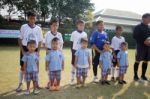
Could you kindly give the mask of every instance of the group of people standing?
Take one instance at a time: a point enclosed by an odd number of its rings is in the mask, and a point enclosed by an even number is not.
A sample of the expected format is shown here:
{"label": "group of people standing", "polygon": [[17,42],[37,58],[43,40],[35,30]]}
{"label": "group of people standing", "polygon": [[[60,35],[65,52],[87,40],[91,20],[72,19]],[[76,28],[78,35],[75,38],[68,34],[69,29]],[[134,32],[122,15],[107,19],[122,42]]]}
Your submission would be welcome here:
{"label": "group of people standing", "polygon": [[[101,68],[101,77],[100,82],[103,86],[104,84],[110,85],[108,79],[108,75],[111,74],[113,81],[117,80],[119,84],[124,84],[128,83],[124,79],[124,75],[126,72],[129,65],[128,58],[128,44],[123,36],[122,37],[123,27],[121,26],[116,26],[115,36],[112,39],[110,43],[108,35],[104,30],[104,22],[100,20],[96,22],[96,29],[91,35],[90,39],[88,41],[88,34],[84,31],[85,23],[83,20],[77,20],[76,25],[77,29],[72,32],[70,40],[71,42],[71,50],[72,54],[71,67],[71,84],[74,84],[76,77],[77,81],[76,88],[84,87],[86,79],[88,76],[88,71],[93,64],[93,73],[94,75],[93,82],[98,82],[97,72],[98,66]],[[49,80],[47,84],[47,88],[51,91],[56,91],[60,90],[61,72],[65,66],[64,62],[65,58],[62,52],[63,46],[63,39],[62,34],[58,32],[59,24],[58,20],[50,20],[50,30],[45,34],[43,39],[42,29],[35,24],[36,20],[36,14],[33,12],[29,12],[27,16],[28,16],[28,23],[21,26],[20,33],[18,41],[20,48],[20,64],[21,68],[19,74],[19,85],[16,91],[18,92],[22,90],[23,79],[24,77],[27,84],[27,90],[25,94],[30,95],[30,82],[33,81],[34,88],[33,91],[34,94],[38,94],[40,89],[39,82],[39,55],[41,44],[43,44],[46,51],[45,64],[45,69],[48,74]],[[150,60],[149,53],[150,39],[148,38],[150,35],[150,29],[148,25],[150,22],[150,14],[147,13],[143,15],[141,24],[136,26],[134,30],[133,36],[136,41],[137,54],[136,55],[136,61],[134,65],[134,80],[139,80],[137,73],[139,62],[143,60],[142,69],[142,76],[141,76],[143,80],[147,80],[145,74],[147,66],[147,62]],[[88,47],[89,42],[92,50],[92,52]],[[117,76],[116,77],[115,72],[117,72]]]}

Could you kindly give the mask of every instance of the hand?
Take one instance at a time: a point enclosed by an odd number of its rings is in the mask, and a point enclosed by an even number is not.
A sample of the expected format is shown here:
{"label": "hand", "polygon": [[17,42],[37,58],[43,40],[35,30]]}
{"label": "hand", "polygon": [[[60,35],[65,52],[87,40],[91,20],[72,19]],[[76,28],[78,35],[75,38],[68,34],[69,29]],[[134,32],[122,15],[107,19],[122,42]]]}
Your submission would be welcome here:
{"label": "hand", "polygon": [[74,66],[73,64],[74,68],[78,68],[77,67],[76,63]]}
{"label": "hand", "polygon": [[46,66],[45,71],[48,71],[48,67],[47,68]]}
{"label": "hand", "polygon": [[150,46],[150,40],[145,40],[144,43],[145,45]]}
{"label": "hand", "polygon": [[26,70],[22,71],[24,73],[22,74],[26,74]]}
{"label": "hand", "polygon": [[62,71],[64,71],[64,66],[62,66]]}
{"label": "hand", "polygon": [[88,69],[91,69],[91,67],[90,65]]}
{"label": "hand", "polygon": [[21,51],[24,56],[25,52],[25,51],[22,49]]}

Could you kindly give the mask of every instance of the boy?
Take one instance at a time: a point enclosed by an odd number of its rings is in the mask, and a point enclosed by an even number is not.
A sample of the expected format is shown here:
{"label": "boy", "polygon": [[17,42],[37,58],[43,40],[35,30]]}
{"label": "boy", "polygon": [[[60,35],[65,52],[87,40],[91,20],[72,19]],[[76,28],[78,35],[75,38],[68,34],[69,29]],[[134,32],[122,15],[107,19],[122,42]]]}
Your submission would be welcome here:
{"label": "boy", "polygon": [[60,44],[60,50],[62,50],[63,46],[63,41],[62,34],[58,32],[59,24],[58,20],[54,19],[50,21],[50,31],[48,31],[45,35],[44,43],[46,48],[46,52],[47,54],[49,49],[50,51],[52,49],[51,44],[52,39],[56,37],[59,38]]}
{"label": "boy", "polygon": [[112,64],[112,55],[110,51],[110,47],[109,42],[105,42],[103,46],[103,51],[100,56],[99,61],[101,62],[99,62],[101,70],[101,83],[102,85],[106,84],[110,85],[111,84],[107,81],[108,75],[109,73],[110,75],[110,72]]}
{"label": "boy", "polygon": [[[35,25],[36,19],[36,14],[33,12],[28,12],[27,14],[28,20],[28,24],[25,24],[21,26],[20,33],[18,41],[20,49],[20,66],[21,66],[19,74],[19,85],[17,89],[15,90],[18,92],[22,90],[21,88],[22,86],[24,75],[22,71],[23,71],[23,66],[24,62],[21,60],[24,54],[28,51],[27,46],[28,41],[33,40],[37,41],[36,42],[36,50],[35,50],[39,56],[40,48],[41,44],[43,39],[42,30],[39,26]],[[39,85],[36,86],[39,87]]]}
{"label": "boy", "polygon": [[71,71],[71,84],[70,82],[71,85],[74,84],[75,73],[75,69],[76,70],[74,65],[75,63],[74,64],[75,60],[75,53],[80,47],[81,49],[80,44],[81,38],[87,38],[87,35],[84,31],[85,24],[83,20],[78,20],[76,24],[77,28],[77,30],[72,32],[70,42],[71,40],[71,45],[72,59],[71,64],[72,64],[71,68],[72,66]]}
{"label": "boy", "polygon": [[48,53],[46,56],[46,71],[50,72],[49,73],[49,80],[50,84],[49,82],[49,87],[50,91],[58,91],[60,88],[61,72],[64,68],[64,58],[62,53],[59,49],[60,45],[59,40],[58,38],[53,38],[51,44],[52,44],[52,48]]}
{"label": "boy", "polygon": [[88,69],[90,69],[91,63],[91,55],[89,49],[87,48],[88,44],[88,39],[86,38],[82,38],[80,44],[81,44],[81,48],[76,51],[75,56],[75,65],[74,65],[76,69],[77,84],[77,88],[79,88],[82,83],[83,88],[85,85],[85,81],[88,73]]}
{"label": "boy", "polygon": [[122,42],[121,45],[121,50],[118,54],[117,56],[119,69],[119,84],[126,84],[126,81],[124,79],[124,75],[126,72],[129,64],[128,61],[128,52],[127,51],[128,47],[128,43],[126,42]]}
{"label": "boy", "polygon": [[97,68],[99,64],[99,59],[101,51],[102,53],[104,42],[107,41],[108,41],[108,37],[106,32],[104,32],[104,22],[100,20],[101,21],[97,21],[96,24],[96,28],[97,30],[93,32],[90,38],[90,42],[92,46],[92,54],[93,62],[92,60],[93,64],[92,62],[93,66],[93,70],[94,76],[93,82],[97,82],[98,78],[97,77]]}
{"label": "boy", "polygon": [[38,94],[40,92],[36,89],[37,85],[37,81],[38,79],[37,74],[39,70],[39,64],[38,66],[39,62],[39,58],[36,52],[35,53],[36,47],[36,41],[32,40],[30,40],[29,42],[28,40],[27,46],[28,52],[26,52],[23,56],[22,61],[24,62],[23,66],[23,70],[25,71],[23,71],[25,75],[27,86],[27,90],[25,94],[28,95],[30,94],[30,82],[33,81],[33,85],[34,89],[33,92],[34,94]]}
{"label": "boy", "polygon": [[111,71],[112,75],[111,73],[112,79],[111,77],[112,81],[113,81],[117,79],[119,75],[118,76],[119,72],[118,74],[117,61],[117,55],[120,50],[121,50],[120,46],[122,42],[125,42],[125,38],[122,36],[123,28],[120,26],[116,26],[116,35],[112,38],[111,45],[113,53],[113,65]]}

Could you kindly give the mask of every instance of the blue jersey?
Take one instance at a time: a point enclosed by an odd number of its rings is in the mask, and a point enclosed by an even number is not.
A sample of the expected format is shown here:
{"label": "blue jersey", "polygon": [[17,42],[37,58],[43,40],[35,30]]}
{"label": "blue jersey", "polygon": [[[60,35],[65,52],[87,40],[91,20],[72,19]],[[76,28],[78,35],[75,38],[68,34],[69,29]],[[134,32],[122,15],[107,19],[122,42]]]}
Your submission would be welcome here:
{"label": "blue jersey", "polygon": [[119,61],[120,66],[128,66],[128,52],[127,51],[123,51],[121,50],[117,55],[117,57]]}
{"label": "blue jersey", "polygon": [[33,72],[37,72],[38,71],[37,64],[37,63],[39,59],[36,53],[28,53],[28,52],[23,56],[22,60],[25,64],[26,62],[26,70],[28,73]]}
{"label": "blue jersey", "polygon": [[57,50],[50,50],[48,54],[46,56],[46,61],[48,61],[49,62],[48,67],[49,71],[55,71],[62,70],[62,64],[64,60],[64,57],[61,51]]}
{"label": "blue jersey", "polygon": [[108,37],[107,33],[103,31],[101,32],[96,31],[94,32],[93,32],[90,38],[90,42],[93,46],[94,43],[98,49],[99,48],[101,51],[103,48],[104,42],[107,41],[108,41]]}

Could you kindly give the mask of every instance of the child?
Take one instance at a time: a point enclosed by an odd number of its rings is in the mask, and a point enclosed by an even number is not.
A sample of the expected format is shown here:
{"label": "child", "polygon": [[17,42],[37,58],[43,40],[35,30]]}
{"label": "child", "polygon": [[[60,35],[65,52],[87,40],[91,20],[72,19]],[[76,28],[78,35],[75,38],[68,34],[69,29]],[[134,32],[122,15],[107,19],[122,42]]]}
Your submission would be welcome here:
{"label": "child", "polygon": [[52,48],[48,53],[46,56],[46,71],[50,72],[49,73],[49,83],[50,81],[49,86],[49,90],[52,91],[58,91],[60,88],[61,72],[64,68],[64,58],[62,53],[59,49],[60,45],[59,40],[58,38],[53,38],[51,44],[52,44]]}
{"label": "child", "polygon": [[[33,12],[28,12],[27,15],[28,19],[28,23],[21,26],[20,33],[19,38],[18,36],[18,41],[20,49],[20,64],[21,68],[19,74],[19,85],[17,89],[15,90],[18,92],[22,90],[22,86],[24,77],[23,70],[24,72],[23,68],[23,64],[24,64],[22,60],[23,55],[28,51],[27,46],[28,41],[33,40],[37,41],[36,42],[36,50],[35,50],[39,56],[39,54],[41,45],[43,38],[41,26],[40,28],[39,26],[35,24],[36,20],[36,14]],[[40,88],[38,83],[37,86],[39,88]]]}
{"label": "child", "polygon": [[92,57],[93,71],[94,76],[93,81],[94,82],[98,82],[97,73],[97,68],[99,64],[99,58],[101,53],[103,49],[103,45],[105,41],[108,41],[108,36],[106,32],[104,30],[104,22],[101,20],[100,20],[96,22],[96,28],[97,30],[93,32],[90,38],[90,42],[92,46]]}
{"label": "child", "polygon": [[113,62],[112,60],[113,64],[113,65],[111,69],[111,76],[112,76],[111,80],[114,81],[118,78],[119,74],[118,76],[119,72],[118,70],[117,66],[118,68],[117,63],[117,55],[120,50],[121,50],[120,46],[122,42],[125,42],[125,38],[122,36],[123,28],[120,26],[116,26],[116,35],[112,38],[111,45],[113,52]]}
{"label": "child", "polygon": [[[88,69],[90,69],[91,63],[91,55],[89,49],[87,49],[88,43],[88,39],[86,38],[82,38],[80,44],[81,44],[81,48],[76,51],[75,56],[75,65],[74,65],[76,69],[77,84],[77,88],[79,88],[81,85],[81,83],[84,88],[86,77],[87,77]],[[82,76],[82,80],[81,78]]]}
{"label": "child", "polygon": [[38,80],[37,74],[39,70],[38,63],[39,65],[38,61],[39,63],[39,59],[36,52],[35,53],[36,47],[36,42],[33,40],[32,40],[28,42],[27,45],[28,52],[24,54],[23,58],[22,59],[23,63],[24,61],[23,69],[24,67],[24,71],[23,71],[25,75],[27,86],[27,90],[25,94],[28,95],[30,94],[30,82],[33,81],[33,85],[34,89],[33,92],[34,94],[38,94],[39,92],[36,88],[37,84],[37,80]]}
{"label": "child", "polygon": [[80,48],[80,44],[81,38],[87,38],[87,35],[84,31],[85,24],[83,20],[78,20],[76,24],[77,24],[77,30],[73,32],[72,31],[70,42],[71,40],[71,45],[72,59],[71,64],[72,64],[71,68],[72,66],[71,71],[71,84],[70,82],[71,85],[74,84],[75,73],[75,69],[76,70],[74,65],[75,63],[74,64],[75,58],[75,52]]}
{"label": "child", "polygon": [[118,54],[117,56],[119,69],[119,84],[126,84],[126,81],[124,81],[124,75],[126,72],[129,64],[128,63],[128,52],[127,51],[128,47],[128,43],[126,42],[122,42],[121,45],[121,50]]}
{"label": "child", "polygon": [[[63,41],[62,34],[58,32],[59,25],[59,21],[55,19],[54,19],[50,21],[50,31],[48,31],[45,35],[44,43],[46,50],[46,55],[48,52],[49,51],[52,49],[51,42],[53,38],[57,37],[59,39],[60,43],[60,48],[58,49],[62,50],[63,46]],[[49,87],[48,86],[50,82],[49,81],[46,88],[48,89]]]}
{"label": "child", "polygon": [[103,46],[103,52],[101,54],[99,59],[100,63],[98,64],[100,64],[101,72],[101,83],[102,85],[106,84],[110,85],[110,84],[107,80],[108,74],[110,74],[110,70],[112,65],[112,55],[110,51],[110,47],[109,42],[105,42]]}

